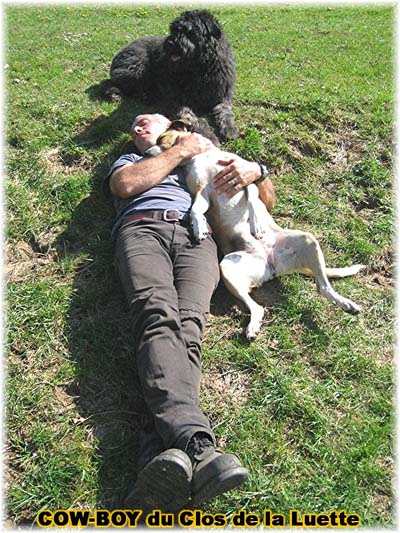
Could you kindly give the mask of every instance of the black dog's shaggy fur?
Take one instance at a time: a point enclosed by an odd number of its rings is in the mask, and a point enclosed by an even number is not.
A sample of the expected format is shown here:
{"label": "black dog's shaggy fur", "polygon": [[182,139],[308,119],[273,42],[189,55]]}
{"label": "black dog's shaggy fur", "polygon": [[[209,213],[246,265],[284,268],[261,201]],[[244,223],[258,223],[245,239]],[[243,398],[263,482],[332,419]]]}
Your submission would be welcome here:
{"label": "black dog's shaggy fur", "polygon": [[237,136],[231,107],[236,73],[233,52],[217,20],[206,10],[185,11],[170,23],[170,36],[147,36],[134,41],[120,51],[112,61],[106,92],[109,96],[119,92],[127,96],[137,96],[150,103],[157,103],[161,112],[170,117],[179,116],[183,107],[187,106],[197,115],[203,116],[210,114],[214,117],[217,135],[223,140]]}

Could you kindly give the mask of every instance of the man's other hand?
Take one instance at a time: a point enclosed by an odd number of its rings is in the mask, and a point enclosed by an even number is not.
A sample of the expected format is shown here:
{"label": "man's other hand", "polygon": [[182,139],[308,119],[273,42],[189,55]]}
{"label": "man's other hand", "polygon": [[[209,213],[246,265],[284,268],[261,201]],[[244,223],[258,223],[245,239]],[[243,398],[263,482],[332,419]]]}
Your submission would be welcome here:
{"label": "man's other hand", "polygon": [[250,162],[241,158],[238,156],[234,156],[230,159],[226,160],[219,160],[218,164],[223,165],[224,168],[218,172],[214,178],[214,183],[217,194],[226,194],[230,198],[242,189],[259,178],[261,174],[259,165],[254,162]]}

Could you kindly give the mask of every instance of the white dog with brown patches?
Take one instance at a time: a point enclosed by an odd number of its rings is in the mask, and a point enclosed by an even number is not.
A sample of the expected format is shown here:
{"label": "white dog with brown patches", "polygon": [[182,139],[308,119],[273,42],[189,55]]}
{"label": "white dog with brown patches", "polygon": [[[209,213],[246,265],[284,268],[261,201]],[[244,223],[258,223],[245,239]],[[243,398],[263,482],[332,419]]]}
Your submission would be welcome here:
{"label": "white dog with brown patches", "polygon": [[[195,238],[198,242],[207,236],[208,230],[205,212],[219,245],[225,255],[220,264],[221,273],[228,290],[247,305],[250,311],[250,321],[246,330],[247,339],[254,339],[260,331],[264,309],[250,297],[251,290],[276,277],[296,272],[315,276],[318,292],[327,299],[347,312],[354,314],[360,312],[360,306],[337,293],[330,284],[328,278],[335,277],[339,278],[356,274],[365,265],[355,265],[343,268],[327,268],[319,243],[311,233],[295,230],[283,229],[277,225],[259,198],[256,185],[250,185],[229,199],[224,195],[216,193],[213,184],[213,178],[222,167],[217,162],[223,159],[229,159],[232,155],[215,147],[186,161],[183,166],[187,186],[195,198],[191,212],[191,219]],[[151,149],[153,155],[172,146],[180,136],[189,134],[172,128],[161,135],[157,142],[158,146]]]}

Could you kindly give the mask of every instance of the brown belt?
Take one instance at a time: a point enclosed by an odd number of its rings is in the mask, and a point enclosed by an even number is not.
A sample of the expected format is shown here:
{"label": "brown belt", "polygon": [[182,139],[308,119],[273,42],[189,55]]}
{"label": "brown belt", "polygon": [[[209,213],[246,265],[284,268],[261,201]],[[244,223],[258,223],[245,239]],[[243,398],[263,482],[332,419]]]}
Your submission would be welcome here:
{"label": "brown belt", "polygon": [[123,218],[123,224],[133,221],[149,218],[162,221],[171,222],[176,222],[183,226],[188,227],[190,224],[189,218],[181,214],[178,210],[170,209],[165,210],[150,210],[136,211],[128,215]]}

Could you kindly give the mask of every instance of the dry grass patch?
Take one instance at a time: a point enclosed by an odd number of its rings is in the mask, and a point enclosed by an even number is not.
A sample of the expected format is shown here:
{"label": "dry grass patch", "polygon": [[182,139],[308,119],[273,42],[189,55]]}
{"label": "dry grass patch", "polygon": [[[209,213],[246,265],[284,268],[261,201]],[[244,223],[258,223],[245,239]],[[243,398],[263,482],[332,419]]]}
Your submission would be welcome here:
{"label": "dry grass patch", "polygon": [[88,158],[84,156],[67,156],[63,155],[60,148],[56,147],[51,149],[40,152],[39,157],[47,174],[51,177],[61,174],[66,175],[70,175],[83,170],[86,171],[90,169],[90,162]]}
{"label": "dry grass patch", "polygon": [[[252,383],[252,377],[244,371],[226,366],[218,368],[211,368],[203,372],[201,390],[201,403],[211,422],[211,426],[215,428],[225,424],[230,427],[235,414],[245,405],[251,395]],[[229,434],[224,431],[218,438],[218,445],[222,448],[228,448]]]}
{"label": "dry grass patch", "polygon": [[47,279],[51,265],[54,261],[56,257],[55,251],[45,254],[35,252],[32,246],[25,241],[21,240],[13,244],[9,243],[6,247],[6,277],[11,282],[19,282],[34,279]]}
{"label": "dry grass patch", "polygon": [[378,267],[369,268],[364,274],[363,277],[365,283],[373,286],[388,287],[394,287],[395,283],[394,275],[395,267],[394,258],[394,254],[392,250],[386,250],[380,257],[377,261]]}
{"label": "dry grass patch", "polygon": [[330,154],[329,152],[329,160],[327,164],[327,169],[339,174],[350,170],[357,161],[361,159],[366,149],[366,143],[354,138],[354,132],[351,130],[340,129],[336,136],[337,138]]}

